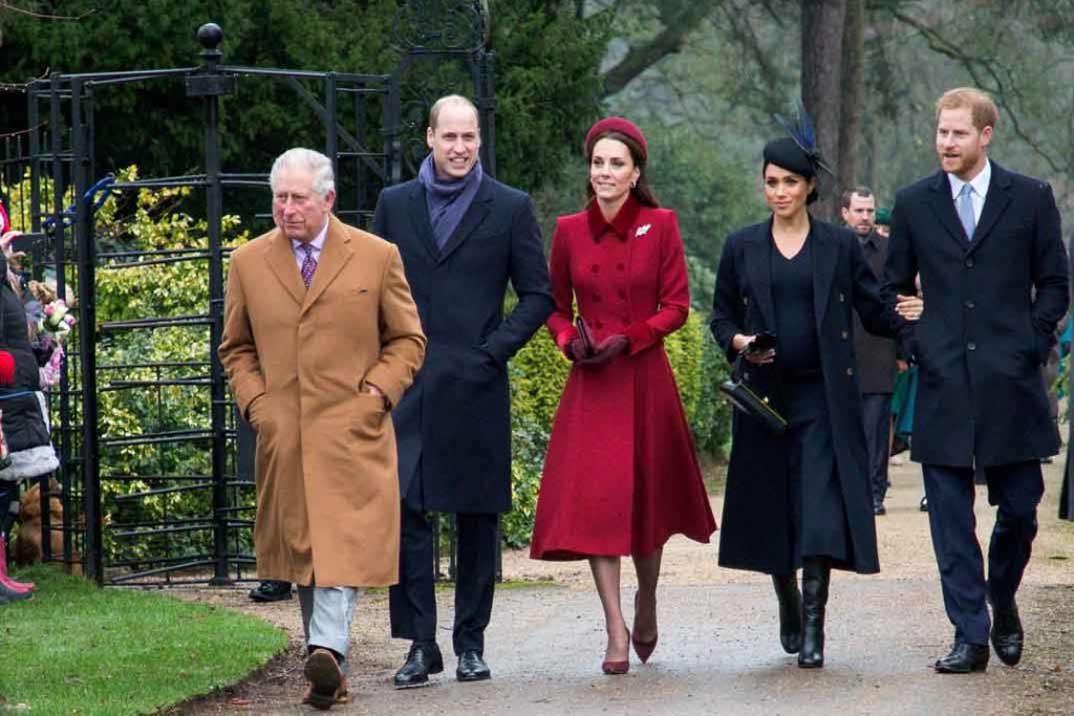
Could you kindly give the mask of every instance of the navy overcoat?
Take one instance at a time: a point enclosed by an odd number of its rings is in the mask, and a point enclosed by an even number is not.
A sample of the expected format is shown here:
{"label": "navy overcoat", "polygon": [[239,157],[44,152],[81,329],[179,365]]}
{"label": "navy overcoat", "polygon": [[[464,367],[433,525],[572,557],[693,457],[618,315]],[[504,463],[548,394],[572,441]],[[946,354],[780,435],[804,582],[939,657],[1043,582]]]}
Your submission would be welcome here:
{"label": "navy overcoat", "polygon": [[886,294],[911,292],[918,271],[926,307],[918,324],[902,327],[919,368],[911,457],[918,462],[950,466],[993,466],[1040,459],[1059,453],[1059,437],[1041,378],[1041,369],[1055,340],[1055,328],[1067,310],[1069,295],[1067,254],[1061,238],[1060,219],[1050,186],[1042,181],[1009,172],[992,161],[990,183],[972,241],[968,241],[957,216],[948,177],[941,171],[897,192],[885,279]]}
{"label": "navy overcoat", "polygon": [[[386,189],[379,196],[371,231],[398,246],[428,342],[426,360],[415,381],[392,414],[397,436],[401,495],[410,502],[433,512],[493,513],[511,510],[511,443],[507,362],[546,320],[553,307],[543,242],[530,197],[485,175],[471,206],[442,250],[437,247],[430,222],[424,187],[415,179]],[[504,303],[509,281],[519,301],[505,318]]]}
{"label": "navy overcoat", "polygon": [[[879,571],[871,487],[854,350],[852,308],[856,310],[865,328],[878,335],[894,336],[895,312],[881,301],[879,280],[866,262],[859,242],[851,231],[811,218],[811,247],[815,315],[825,393],[830,417],[835,458],[846,514],[851,553],[848,563],[833,566],[870,574]],[[770,434],[758,421],[734,412],[732,446],[720,536],[719,563],[724,566],[784,575],[801,566],[801,555],[793,554],[791,532],[792,508],[788,470],[789,438]],[[770,269],[773,246],[770,220],[738,231],[728,236],[719,262],[711,330],[731,362],[738,356],[731,345],[734,334],[750,335],[776,329]],[[762,366],[745,363],[748,383],[768,397],[779,411],[785,411],[777,364]]]}

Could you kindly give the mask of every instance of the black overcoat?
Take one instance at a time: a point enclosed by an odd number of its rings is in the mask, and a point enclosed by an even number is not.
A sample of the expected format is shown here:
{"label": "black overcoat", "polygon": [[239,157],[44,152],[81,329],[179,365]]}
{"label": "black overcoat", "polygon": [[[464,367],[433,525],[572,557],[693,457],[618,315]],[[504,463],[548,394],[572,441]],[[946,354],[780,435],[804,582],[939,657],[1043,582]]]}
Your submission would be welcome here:
{"label": "black overcoat", "polygon": [[[851,550],[849,563],[834,565],[863,573],[876,573],[879,568],[866,442],[852,338],[852,308],[856,310],[867,330],[882,335],[895,335],[895,313],[881,301],[879,281],[864,260],[860,244],[851,231],[813,219],[810,236],[813,267],[814,308],[825,392],[831,419],[836,462],[847,518]],[[769,434],[759,422],[735,412],[718,562],[723,566],[785,575],[800,566],[800,555],[792,554],[791,515],[788,468],[788,438]],[[738,356],[731,346],[733,335],[776,330],[770,270],[773,245],[770,220],[735,232],[727,238],[718,268],[711,330],[731,362]],[[746,363],[747,382],[771,398],[778,410],[784,409],[777,365],[759,366]]]}
{"label": "black overcoat", "polygon": [[993,162],[989,187],[972,242],[967,240],[957,215],[947,175],[941,171],[897,192],[885,276],[885,294],[911,292],[918,271],[926,307],[919,323],[901,327],[919,368],[911,457],[917,462],[950,466],[994,466],[1038,459],[1058,453],[1059,438],[1041,378],[1041,368],[1055,339],[1056,326],[1067,310],[1069,295],[1067,257],[1060,231],[1060,219],[1049,184],[1010,172]]}
{"label": "black overcoat", "polygon": [[[896,340],[874,335],[866,331],[855,312],[854,321],[854,344],[860,388],[863,394],[893,393],[896,373]],[[879,281],[883,274],[885,260],[888,248],[888,239],[874,232],[861,244],[863,256]]]}
{"label": "black overcoat", "polygon": [[[423,186],[416,180],[387,188],[379,196],[371,231],[398,246],[428,342],[425,361],[414,382],[392,414],[397,438],[401,495],[406,499],[411,490],[421,490],[418,502],[429,511],[491,514],[511,509],[511,443],[507,362],[546,320],[553,306],[540,229],[528,195],[485,176],[471,205],[442,251],[436,247]],[[505,319],[503,307],[509,280],[519,301]]]}

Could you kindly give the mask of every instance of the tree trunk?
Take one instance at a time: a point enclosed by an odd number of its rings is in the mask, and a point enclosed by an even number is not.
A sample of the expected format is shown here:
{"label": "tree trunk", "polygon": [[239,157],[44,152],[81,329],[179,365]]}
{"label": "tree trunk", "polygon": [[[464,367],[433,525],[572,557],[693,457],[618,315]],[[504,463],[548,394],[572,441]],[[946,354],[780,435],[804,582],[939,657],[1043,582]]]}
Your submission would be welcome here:
{"label": "tree trunk", "polygon": [[[840,128],[842,100],[842,81],[843,39],[848,0],[801,0],[801,47],[802,61],[801,92],[804,105],[814,122],[821,151],[828,165],[835,171],[839,164]],[[835,219],[834,182],[828,177],[821,185],[820,201],[812,208],[820,218]]]}
{"label": "tree trunk", "polygon": [[842,84],[843,90],[839,145],[839,159],[837,171],[837,192],[846,191],[861,183],[858,175],[859,157],[858,149],[862,131],[862,121],[864,106],[863,62],[864,58],[864,0],[847,0],[842,53]]}

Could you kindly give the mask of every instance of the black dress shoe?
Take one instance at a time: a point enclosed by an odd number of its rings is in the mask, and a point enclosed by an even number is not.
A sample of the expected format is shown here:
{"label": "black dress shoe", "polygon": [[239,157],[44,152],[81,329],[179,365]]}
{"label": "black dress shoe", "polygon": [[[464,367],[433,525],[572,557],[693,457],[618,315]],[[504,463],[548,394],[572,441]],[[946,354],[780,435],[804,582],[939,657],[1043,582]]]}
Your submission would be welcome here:
{"label": "black dress shoe", "polygon": [[874,515],[881,516],[886,514],[886,509],[883,502],[874,502]]}
{"label": "black dress shoe", "polygon": [[1018,664],[1022,654],[1024,639],[1024,633],[1016,605],[1012,603],[1011,607],[1007,609],[994,608],[991,642],[998,657],[1003,663],[1009,666],[1014,666]]}
{"label": "black dress shoe", "polygon": [[428,684],[430,674],[437,674],[443,672],[443,660],[438,645],[434,642],[414,642],[411,646],[405,663],[396,673],[393,680],[395,688],[400,689],[423,686]]}
{"label": "black dress shoe", "polygon": [[456,673],[457,681],[466,682],[486,680],[490,679],[491,675],[490,669],[481,656],[476,650],[469,650],[463,652],[459,657],[458,665]]}
{"label": "black dress shoe", "polygon": [[924,512],[928,512],[928,506],[927,497],[923,496],[919,503],[919,511]]}
{"label": "black dress shoe", "polygon": [[292,596],[291,583],[286,581],[264,580],[255,588],[250,591],[248,595],[251,600],[264,603],[286,600],[290,600]]}
{"label": "black dress shoe", "polygon": [[949,673],[960,674],[985,671],[989,661],[990,653],[987,645],[978,645],[961,642],[956,642],[949,654],[936,662],[934,666],[935,670],[940,673]]}

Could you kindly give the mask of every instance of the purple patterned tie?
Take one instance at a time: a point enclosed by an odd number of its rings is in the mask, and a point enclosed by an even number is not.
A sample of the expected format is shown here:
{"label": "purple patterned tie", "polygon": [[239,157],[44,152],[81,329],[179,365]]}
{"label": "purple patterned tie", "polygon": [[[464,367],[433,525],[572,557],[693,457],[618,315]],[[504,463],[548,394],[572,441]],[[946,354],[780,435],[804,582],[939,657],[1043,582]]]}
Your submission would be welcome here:
{"label": "purple patterned tie", "polygon": [[301,276],[307,290],[311,285],[314,273],[317,267],[317,261],[314,257],[314,248],[309,244],[304,243],[299,246],[305,253],[300,270]]}

